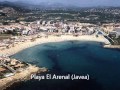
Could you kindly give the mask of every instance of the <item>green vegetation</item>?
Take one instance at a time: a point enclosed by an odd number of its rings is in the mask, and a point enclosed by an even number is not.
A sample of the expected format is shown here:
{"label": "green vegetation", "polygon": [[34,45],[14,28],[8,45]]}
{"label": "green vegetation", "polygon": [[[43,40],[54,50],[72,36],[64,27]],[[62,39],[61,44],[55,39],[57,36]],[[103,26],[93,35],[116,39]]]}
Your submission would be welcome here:
{"label": "green vegetation", "polygon": [[114,45],[120,45],[120,36],[117,38],[112,38],[114,41]]}
{"label": "green vegetation", "polygon": [[[79,21],[83,23],[91,23],[95,24],[100,22],[101,24],[106,23],[115,23],[120,22],[120,15],[118,14],[108,13],[104,11],[102,12],[99,11],[95,12],[89,11],[89,9],[86,13],[86,10],[82,9],[84,10],[39,10],[35,11],[35,10],[27,12],[26,10],[26,13],[24,9],[23,11],[25,12],[18,12],[17,14],[13,15],[7,15],[3,17],[3,16],[1,17],[0,15],[0,22],[4,23],[2,24],[7,24],[6,21],[13,20],[13,22],[19,23],[21,21],[25,21],[30,22],[42,19],[45,20],[60,20],[64,21],[62,20],[73,21]],[[17,10],[16,8],[15,10]]]}
{"label": "green vegetation", "polygon": [[9,23],[8,22],[4,22],[1,24],[5,25],[9,25]]}
{"label": "green vegetation", "polygon": [[1,34],[2,36],[5,35],[7,36],[8,35],[18,36],[19,34],[17,30],[17,29],[12,30],[14,31],[8,30],[5,32],[3,33],[5,34]]}
{"label": "green vegetation", "polygon": [[116,36],[117,35],[109,35],[110,39],[111,37],[114,42],[110,43],[113,45],[120,45],[120,35],[117,39]]}

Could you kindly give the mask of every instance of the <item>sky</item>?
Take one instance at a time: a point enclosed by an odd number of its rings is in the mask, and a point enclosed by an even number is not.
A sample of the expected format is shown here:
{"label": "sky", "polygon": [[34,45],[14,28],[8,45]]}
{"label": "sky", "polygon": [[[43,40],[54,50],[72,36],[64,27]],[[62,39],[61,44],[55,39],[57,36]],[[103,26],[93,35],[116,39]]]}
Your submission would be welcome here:
{"label": "sky", "polygon": [[90,6],[120,6],[120,0],[0,0],[1,1],[11,1],[15,2],[16,1],[24,2],[27,3],[25,2],[33,4],[34,2],[34,4],[38,4],[43,2],[52,3],[61,3],[67,5],[81,6],[85,6],[83,7]]}

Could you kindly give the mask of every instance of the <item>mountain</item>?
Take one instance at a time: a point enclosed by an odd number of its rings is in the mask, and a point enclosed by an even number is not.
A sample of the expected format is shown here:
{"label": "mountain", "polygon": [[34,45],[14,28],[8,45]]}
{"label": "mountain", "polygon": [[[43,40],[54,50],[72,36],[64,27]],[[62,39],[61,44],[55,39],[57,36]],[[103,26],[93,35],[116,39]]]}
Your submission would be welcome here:
{"label": "mountain", "polygon": [[25,4],[21,2],[22,3],[17,2],[13,2],[3,1],[5,2],[0,2],[0,9],[7,7],[9,7],[14,9],[19,12],[26,12],[31,11],[29,9],[25,8],[26,6],[26,4]]}
{"label": "mountain", "polygon": [[56,9],[67,9],[78,8],[75,6],[70,5],[59,3],[54,3],[46,2],[42,2],[37,4],[25,3],[26,2],[23,3],[22,1],[18,1],[14,2],[4,1],[5,2],[0,2],[0,8],[7,7],[11,7],[18,11],[23,11],[24,9],[27,10],[34,10],[39,9],[39,10],[43,9],[41,10],[46,9],[51,9],[49,10],[53,9],[51,10]]}
{"label": "mountain", "polygon": [[109,9],[113,8],[117,8],[118,10],[119,7],[106,6],[102,7],[104,6],[92,7],[80,7],[69,4],[58,3],[48,2],[42,2],[37,4],[33,3],[33,4],[29,2],[25,2],[27,3],[20,1],[13,2],[5,1],[4,2],[0,2],[0,9],[6,7],[10,7],[15,9],[16,11],[21,12],[30,12],[32,10],[54,10],[58,9],[67,10],[75,10],[86,9],[97,8],[101,9],[105,8],[103,9],[109,8]]}

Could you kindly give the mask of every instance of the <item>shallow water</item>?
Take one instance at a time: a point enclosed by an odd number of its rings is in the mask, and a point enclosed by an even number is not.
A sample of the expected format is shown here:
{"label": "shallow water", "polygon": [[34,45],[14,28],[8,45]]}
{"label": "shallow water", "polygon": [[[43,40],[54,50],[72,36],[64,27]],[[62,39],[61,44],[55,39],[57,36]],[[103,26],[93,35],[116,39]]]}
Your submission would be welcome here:
{"label": "shallow water", "polygon": [[[96,42],[67,41],[65,42],[49,43],[35,46],[31,48],[26,49],[10,57],[13,58],[19,59],[22,61],[28,62],[32,64],[34,64],[41,67],[46,67],[50,69],[50,72],[47,72],[47,73],[64,75],[69,73],[72,74],[84,75],[88,74],[90,75],[90,79],[89,81],[83,80],[73,80],[75,81],[67,80],[41,80],[43,81],[32,80],[25,82],[10,88],[8,89],[15,90],[40,90],[120,90],[120,69],[119,71],[120,65],[120,52],[119,50],[111,49],[106,49],[101,47],[102,43]],[[43,75],[46,74],[45,72]]]}

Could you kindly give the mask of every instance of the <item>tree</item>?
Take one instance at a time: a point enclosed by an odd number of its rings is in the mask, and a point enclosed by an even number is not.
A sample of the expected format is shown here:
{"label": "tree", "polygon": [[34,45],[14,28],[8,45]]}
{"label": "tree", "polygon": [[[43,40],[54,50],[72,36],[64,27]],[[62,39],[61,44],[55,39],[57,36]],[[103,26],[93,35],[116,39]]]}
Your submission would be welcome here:
{"label": "tree", "polygon": [[9,25],[9,23],[8,22],[4,22],[1,24],[5,25]]}

